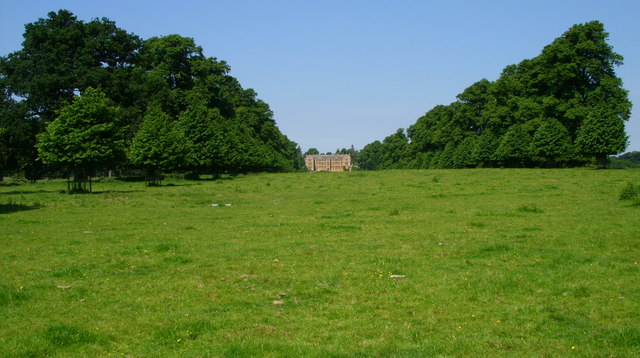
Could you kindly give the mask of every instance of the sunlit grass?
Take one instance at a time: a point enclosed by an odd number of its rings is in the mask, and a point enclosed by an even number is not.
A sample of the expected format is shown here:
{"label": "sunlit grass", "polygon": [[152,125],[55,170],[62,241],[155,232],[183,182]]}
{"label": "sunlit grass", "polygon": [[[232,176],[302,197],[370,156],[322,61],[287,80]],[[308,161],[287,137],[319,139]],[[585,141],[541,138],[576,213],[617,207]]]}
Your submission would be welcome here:
{"label": "sunlit grass", "polygon": [[259,174],[214,181],[166,180],[168,186],[145,188],[143,183],[98,182],[90,195],[61,195],[62,181],[0,187],[0,226],[2,250],[0,274],[0,356],[48,357],[87,356],[175,357],[246,356],[409,356],[635,356],[640,354],[640,248],[640,208],[617,198],[627,182],[640,183],[640,170],[435,170],[337,173]]}

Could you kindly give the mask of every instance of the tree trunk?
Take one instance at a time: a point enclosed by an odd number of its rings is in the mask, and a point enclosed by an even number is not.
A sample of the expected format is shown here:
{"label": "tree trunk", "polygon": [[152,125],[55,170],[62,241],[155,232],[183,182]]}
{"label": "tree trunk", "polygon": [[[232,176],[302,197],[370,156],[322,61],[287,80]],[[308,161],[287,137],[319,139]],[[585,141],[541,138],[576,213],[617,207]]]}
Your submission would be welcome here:
{"label": "tree trunk", "polygon": [[75,168],[74,173],[73,181],[68,181],[68,193],[92,193],[92,187],[89,176],[89,188],[87,191],[87,176],[85,168]]}
{"label": "tree trunk", "polygon": [[602,169],[606,168],[607,165],[609,160],[608,161],[608,156],[605,154],[599,154],[597,155],[596,156],[596,164],[598,169]]}
{"label": "tree trunk", "polygon": [[146,180],[147,186],[159,186],[161,182],[161,179],[159,178],[158,171],[156,168],[148,168],[146,171]]}

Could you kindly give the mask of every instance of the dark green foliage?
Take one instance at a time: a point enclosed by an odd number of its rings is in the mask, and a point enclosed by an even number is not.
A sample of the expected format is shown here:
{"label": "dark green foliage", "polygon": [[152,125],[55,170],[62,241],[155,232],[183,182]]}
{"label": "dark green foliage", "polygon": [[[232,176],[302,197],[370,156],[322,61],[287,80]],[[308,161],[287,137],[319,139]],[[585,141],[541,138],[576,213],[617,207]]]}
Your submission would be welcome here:
{"label": "dark green foliage", "polygon": [[638,187],[632,183],[631,182],[627,182],[626,184],[620,192],[619,197],[620,200],[633,200],[637,199],[640,194],[640,187]]}
{"label": "dark green foliage", "polygon": [[499,144],[499,139],[492,131],[486,130],[480,135],[476,139],[472,150],[470,159],[474,162],[479,166],[484,167],[490,167],[495,166],[496,161],[495,152]]}
{"label": "dark green foliage", "polygon": [[476,137],[471,137],[471,136],[463,139],[455,148],[451,157],[450,162],[452,168],[471,168],[477,166],[477,162],[473,158],[472,154],[476,146]]}
{"label": "dark green foliage", "polygon": [[30,180],[38,179],[41,176],[43,169],[42,163],[36,161],[37,155],[37,151],[35,147],[36,139],[36,134],[42,131],[44,127],[42,120],[30,114],[28,106],[24,101],[20,102],[16,101],[11,95],[6,78],[0,77],[0,181],[2,181],[5,174],[18,174]]}
{"label": "dark green foliage", "polygon": [[140,45],[140,38],[116,27],[115,23],[105,18],[93,20],[87,23],[80,21],[70,12],[66,10],[55,12],[49,12],[48,17],[26,25],[22,49],[7,56],[0,67],[0,71],[4,76],[12,93],[25,98],[29,111],[47,120],[52,120],[58,110],[73,100],[74,94],[89,87],[102,87],[109,97],[121,106],[132,99],[131,88],[137,49]]}
{"label": "dark green foliage", "polygon": [[383,144],[379,141],[374,141],[364,147],[360,153],[359,162],[359,167],[362,169],[369,170],[386,169],[381,167]]}
{"label": "dark green foliage", "polygon": [[152,97],[154,102],[161,105],[165,113],[175,118],[186,135],[190,148],[190,157],[186,162],[188,168],[197,171],[213,172],[216,176],[224,172],[275,171],[289,171],[303,167],[300,150],[297,145],[281,133],[272,118],[273,114],[266,103],[256,98],[256,93],[250,89],[243,89],[236,79],[228,75],[229,67],[225,62],[203,56],[201,48],[194,43],[193,39],[174,34],[159,38],[151,38],[145,42],[141,52],[143,66],[149,74],[149,80],[154,91]]}
{"label": "dark green foliage", "polygon": [[146,169],[147,173],[147,181],[149,185],[157,185],[159,177],[160,171],[175,169],[186,166],[186,162],[189,152],[189,148],[182,128],[158,107],[152,107],[148,111],[130,147],[129,154],[129,158],[133,164]]}
{"label": "dark green foliage", "polygon": [[544,119],[536,130],[533,136],[531,144],[532,158],[535,162],[544,167],[556,167],[571,160],[573,147],[567,129],[561,123],[554,119]]}
{"label": "dark green foliage", "polygon": [[617,169],[630,168],[636,168],[640,167],[640,152],[636,151],[631,152],[615,157],[610,157],[609,160],[608,167]]}
{"label": "dark green foliage", "polygon": [[526,166],[531,155],[530,149],[531,145],[531,138],[525,126],[517,124],[511,126],[507,132],[502,137],[495,154],[497,159],[500,164],[506,167],[521,167]]}
{"label": "dark green foliage", "polygon": [[584,154],[594,156],[599,166],[603,168],[606,163],[608,154],[615,154],[624,150],[627,145],[627,137],[625,132],[624,123],[617,118],[615,114],[605,109],[605,111],[597,111],[589,113],[577,133],[576,143],[579,151]]}
{"label": "dark green foliage", "polygon": [[307,155],[318,155],[321,153],[315,148],[310,148],[304,153],[305,157]]}
{"label": "dark green foliage", "polygon": [[[68,108],[76,96],[90,88],[99,88],[118,110],[117,127],[123,130],[116,144],[129,146],[129,162],[120,154],[108,161],[93,160],[76,172],[76,177],[90,175],[92,169],[107,169],[107,165],[126,167],[132,164],[147,171],[154,178],[159,171],[179,167],[196,172],[292,171],[304,167],[299,147],[279,131],[268,105],[257,98],[256,92],[242,87],[236,78],[229,75],[230,67],[223,61],[204,56],[202,48],[196,45],[193,39],[175,34],[143,40],[115,26],[114,22],[104,18],[85,22],[79,20],[69,11],[50,12],[46,18],[25,26],[23,49],[0,59],[0,150],[0,178],[5,171],[19,171],[34,177],[41,171],[35,150],[36,136],[40,133],[44,144],[39,144],[42,162],[50,165],[50,169],[73,169],[69,158],[79,151],[69,146],[56,148],[56,161],[45,154],[53,150],[47,141],[49,134],[42,134],[46,123],[51,122]],[[180,130],[188,134],[187,142],[181,139]],[[67,135],[75,135],[69,127]],[[154,131],[159,135],[155,138],[151,135]]]}
{"label": "dark green foliage", "polygon": [[406,157],[406,152],[408,144],[408,140],[403,129],[398,129],[395,134],[387,137],[382,142],[384,150],[381,154],[381,166],[385,168],[391,168],[403,166],[402,160]]}
{"label": "dark green foliage", "polygon": [[[495,166],[518,167],[559,167],[595,163],[599,166],[606,164],[607,157],[623,151],[628,143],[623,122],[629,119],[631,106],[627,91],[622,88],[622,82],[615,74],[614,67],[622,64],[622,58],[606,42],[607,35],[601,22],[595,21],[584,24],[575,25],[543,50],[539,56],[505,67],[499,78],[493,82],[484,79],[470,86],[457,96],[458,100],[448,105],[441,105],[434,107],[407,129],[408,146],[402,147],[385,143],[363,149],[363,153],[372,149],[383,154],[378,165],[361,166],[368,169],[432,167],[441,168],[489,167]],[[366,158],[376,158],[372,153],[366,153]]]}
{"label": "dark green foliage", "polygon": [[640,165],[640,151],[635,151],[633,152],[626,153],[624,154],[619,156],[618,159],[627,160],[637,165]]}
{"label": "dark green foliage", "polygon": [[414,159],[409,151],[410,149],[408,139],[403,129],[398,129],[395,134],[388,136],[381,142],[377,141],[369,144],[363,148],[361,152],[350,152],[345,150],[346,154],[351,154],[353,159],[354,153],[358,161],[358,166],[363,169],[371,170],[382,169],[389,169],[406,167],[411,165],[416,166]]}
{"label": "dark green foliage", "polygon": [[80,97],[76,97],[72,104],[62,109],[58,117],[47,125],[46,131],[38,135],[38,150],[43,163],[57,166],[74,171],[74,186],[72,191],[86,191],[85,183],[91,172],[100,167],[107,167],[123,160],[125,145],[119,124],[117,110],[100,90],[89,88]]}

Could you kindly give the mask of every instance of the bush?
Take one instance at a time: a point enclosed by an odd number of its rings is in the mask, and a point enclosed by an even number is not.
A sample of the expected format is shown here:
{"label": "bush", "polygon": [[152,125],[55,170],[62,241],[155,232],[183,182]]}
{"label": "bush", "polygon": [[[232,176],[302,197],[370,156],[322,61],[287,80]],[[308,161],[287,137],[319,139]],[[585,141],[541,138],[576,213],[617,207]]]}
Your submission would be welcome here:
{"label": "bush", "polygon": [[636,187],[633,183],[629,182],[627,182],[626,186],[622,189],[619,195],[619,199],[622,200],[633,200],[637,202],[638,202],[638,193],[640,190],[640,188]]}

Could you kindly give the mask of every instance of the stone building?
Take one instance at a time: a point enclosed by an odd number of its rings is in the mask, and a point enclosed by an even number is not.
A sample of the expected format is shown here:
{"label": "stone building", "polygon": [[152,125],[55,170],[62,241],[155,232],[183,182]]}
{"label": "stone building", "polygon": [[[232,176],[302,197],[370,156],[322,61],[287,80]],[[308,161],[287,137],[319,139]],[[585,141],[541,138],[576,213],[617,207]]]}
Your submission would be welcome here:
{"label": "stone building", "polygon": [[320,171],[340,172],[347,171],[351,171],[352,168],[351,157],[350,155],[307,155],[305,158],[305,164],[308,170],[313,172]]}

